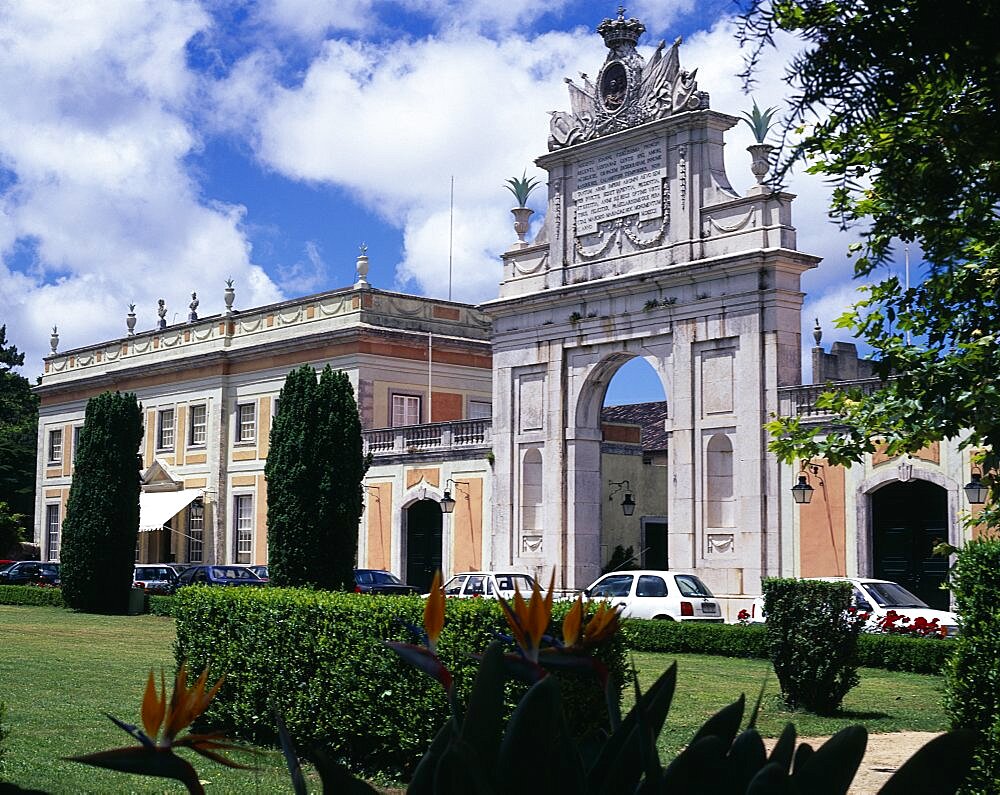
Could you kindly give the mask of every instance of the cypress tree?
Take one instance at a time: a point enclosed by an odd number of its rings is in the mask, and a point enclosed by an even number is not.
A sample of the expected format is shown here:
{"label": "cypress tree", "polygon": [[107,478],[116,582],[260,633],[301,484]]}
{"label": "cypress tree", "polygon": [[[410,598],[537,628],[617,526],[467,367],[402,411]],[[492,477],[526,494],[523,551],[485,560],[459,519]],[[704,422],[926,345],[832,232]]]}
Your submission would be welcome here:
{"label": "cypress tree", "polygon": [[132,581],[138,532],[140,477],[137,453],[143,434],[142,409],[133,393],[106,392],[89,400],[74,460],[74,474],[62,530],[61,559],[62,593],[67,606],[89,612],[126,613]]}
{"label": "cypress tree", "polygon": [[351,590],[354,584],[353,571],[356,556],[358,527],[362,508],[361,481],[367,468],[362,452],[360,419],[348,375],[327,366],[317,382],[315,370],[306,365],[287,375],[270,435],[270,449],[265,469],[268,492],[268,545],[270,576],[275,585],[294,586],[308,585],[330,589]]}

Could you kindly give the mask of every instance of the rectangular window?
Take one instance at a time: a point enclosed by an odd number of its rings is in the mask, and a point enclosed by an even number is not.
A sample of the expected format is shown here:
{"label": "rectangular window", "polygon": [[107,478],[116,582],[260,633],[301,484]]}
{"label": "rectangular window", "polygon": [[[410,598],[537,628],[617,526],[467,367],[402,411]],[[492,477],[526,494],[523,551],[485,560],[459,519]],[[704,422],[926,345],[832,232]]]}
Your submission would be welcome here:
{"label": "rectangular window", "polygon": [[412,395],[392,394],[392,406],[391,425],[395,427],[420,424],[421,420],[421,397]]}
{"label": "rectangular window", "polygon": [[207,422],[207,409],[206,405],[195,405],[190,407],[189,412],[189,442],[190,446],[203,446],[206,444]]}
{"label": "rectangular window", "polygon": [[62,462],[62,429],[49,430],[48,443],[48,463],[53,464],[58,464]]}
{"label": "rectangular window", "polygon": [[82,430],[82,426],[74,426],[73,431],[72,454],[74,462],[78,453],[81,434]]}
{"label": "rectangular window", "polygon": [[242,443],[250,443],[256,440],[256,403],[247,403],[241,404],[237,407],[237,442]]}
{"label": "rectangular window", "polygon": [[47,559],[51,561],[59,560],[60,552],[60,506],[57,504],[48,504],[46,508]]}
{"label": "rectangular window", "polygon": [[158,412],[157,435],[157,450],[173,450],[174,444],[174,409],[165,409]]}
{"label": "rectangular window", "polygon": [[234,512],[235,534],[234,544],[235,556],[235,562],[239,564],[251,564],[253,528],[253,495],[236,495],[234,499]]}
{"label": "rectangular window", "polygon": [[470,400],[468,406],[468,419],[491,419],[492,415],[492,405],[489,401]]}
{"label": "rectangular window", "polygon": [[204,505],[196,502],[189,505],[187,521],[188,534],[187,545],[187,563],[203,563],[204,517]]}

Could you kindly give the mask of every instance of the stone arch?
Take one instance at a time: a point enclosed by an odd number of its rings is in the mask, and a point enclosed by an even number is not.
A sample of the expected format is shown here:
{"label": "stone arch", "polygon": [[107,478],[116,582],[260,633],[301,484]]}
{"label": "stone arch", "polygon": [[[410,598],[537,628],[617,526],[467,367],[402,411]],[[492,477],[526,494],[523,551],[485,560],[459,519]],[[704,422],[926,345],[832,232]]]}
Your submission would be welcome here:
{"label": "stone arch", "polygon": [[576,429],[599,429],[604,399],[609,385],[621,366],[636,357],[640,357],[650,365],[659,378],[670,411],[670,396],[669,373],[664,358],[648,353],[636,353],[620,350],[615,350],[606,354],[586,371],[577,394],[571,398],[575,401],[573,415]]}
{"label": "stone arch", "polygon": [[[410,536],[415,529],[414,520],[420,520],[419,511],[411,514],[411,509],[424,503],[438,505],[444,492],[424,479],[404,491],[399,510],[399,569],[405,581],[411,584],[429,587],[430,582],[410,582],[410,565],[412,561],[412,546],[414,539]],[[450,571],[451,561],[451,524],[445,521],[438,508],[439,513],[437,517],[439,522],[432,530],[439,541],[437,563],[442,572]]]}
{"label": "stone arch", "polygon": [[946,495],[947,512],[946,517],[948,542],[957,546],[962,542],[962,535],[959,521],[961,485],[937,470],[913,466],[907,467],[908,479],[900,478],[900,468],[887,467],[873,473],[859,484],[855,492],[856,514],[856,541],[857,571],[859,576],[872,576],[874,569],[873,551],[875,546],[872,500],[873,495],[887,486],[912,480],[926,482],[942,488]]}

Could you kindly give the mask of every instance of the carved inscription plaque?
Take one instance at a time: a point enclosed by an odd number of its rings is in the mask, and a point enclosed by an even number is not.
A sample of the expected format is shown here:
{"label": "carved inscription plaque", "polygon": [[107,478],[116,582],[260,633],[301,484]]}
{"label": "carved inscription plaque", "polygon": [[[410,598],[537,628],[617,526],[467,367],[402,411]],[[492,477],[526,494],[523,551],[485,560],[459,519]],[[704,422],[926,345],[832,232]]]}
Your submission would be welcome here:
{"label": "carved inscription plaque", "polygon": [[576,210],[577,236],[595,233],[600,222],[638,213],[640,221],[658,218],[663,214],[661,183],[666,176],[666,165],[662,141],[653,140],[581,161],[576,168],[577,186],[572,195]]}

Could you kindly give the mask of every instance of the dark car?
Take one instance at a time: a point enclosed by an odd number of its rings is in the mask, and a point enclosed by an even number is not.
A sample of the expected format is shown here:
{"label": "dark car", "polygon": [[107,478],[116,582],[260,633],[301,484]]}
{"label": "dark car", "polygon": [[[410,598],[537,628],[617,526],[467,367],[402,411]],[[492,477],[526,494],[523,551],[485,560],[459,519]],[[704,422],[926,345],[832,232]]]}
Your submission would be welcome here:
{"label": "dark car", "polygon": [[172,594],[177,588],[178,576],[173,567],[165,564],[141,564],[134,567],[133,587],[142,588],[151,594]]}
{"label": "dark car", "polygon": [[0,572],[0,584],[28,584],[56,586],[60,584],[60,572],[59,563],[34,561],[19,561],[12,564]]}
{"label": "dark car", "polygon": [[248,567],[264,581],[269,581],[269,571],[267,565],[252,565]]}
{"label": "dark car", "polygon": [[179,576],[177,587],[195,584],[229,586],[265,586],[267,583],[255,574],[248,566],[232,564],[222,564],[218,565],[199,565],[188,568]]}
{"label": "dark car", "polygon": [[400,579],[388,571],[367,569],[355,569],[355,593],[362,593],[396,595],[407,595],[421,593],[417,587],[403,584]]}

